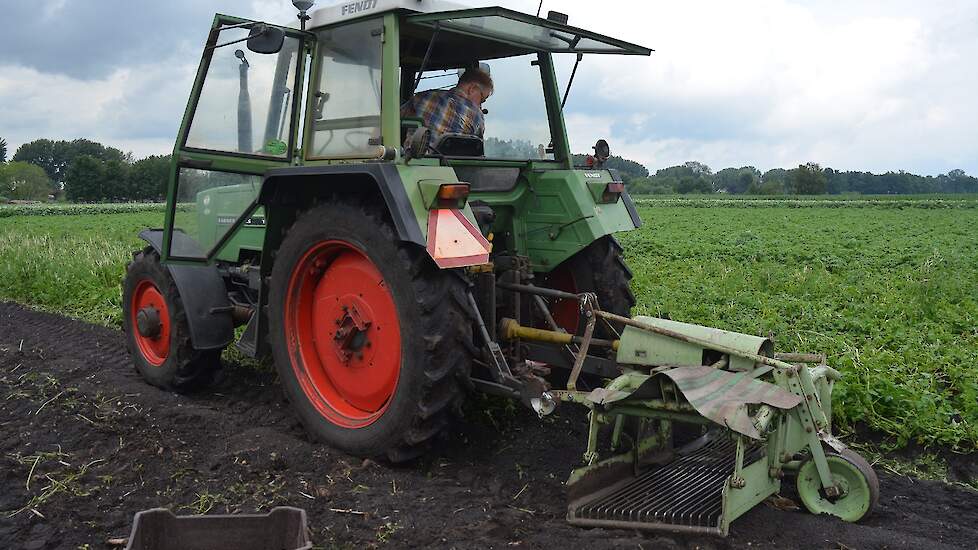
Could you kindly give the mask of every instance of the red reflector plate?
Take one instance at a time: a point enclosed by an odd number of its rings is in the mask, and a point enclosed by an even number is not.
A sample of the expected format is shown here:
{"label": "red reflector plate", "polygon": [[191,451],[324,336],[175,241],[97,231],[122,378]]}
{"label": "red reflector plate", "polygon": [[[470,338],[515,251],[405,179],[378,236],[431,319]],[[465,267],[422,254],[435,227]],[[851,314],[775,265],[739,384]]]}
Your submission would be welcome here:
{"label": "red reflector plate", "polygon": [[473,224],[466,219],[459,209],[437,209],[429,212],[427,236],[427,250],[429,254],[440,268],[450,268],[485,264],[489,261],[490,244]]}

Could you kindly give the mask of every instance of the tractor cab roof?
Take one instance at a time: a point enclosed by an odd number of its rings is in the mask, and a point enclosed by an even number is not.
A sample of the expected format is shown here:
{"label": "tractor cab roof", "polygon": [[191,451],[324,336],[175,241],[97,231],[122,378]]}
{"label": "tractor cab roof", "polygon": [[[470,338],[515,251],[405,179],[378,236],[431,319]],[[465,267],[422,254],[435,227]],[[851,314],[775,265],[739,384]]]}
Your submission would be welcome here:
{"label": "tractor cab roof", "polygon": [[641,46],[568,25],[563,22],[537,17],[508,9],[497,7],[467,9],[458,4],[441,0],[362,0],[337,4],[314,11],[310,28],[332,25],[385,12],[396,11],[404,14],[402,32],[402,63],[418,62],[424,57],[432,36],[437,32],[437,49],[427,66],[432,69],[464,66],[472,59],[486,60],[540,52],[649,55],[652,50]]}
{"label": "tractor cab roof", "polygon": [[421,13],[430,13],[451,11],[465,9],[469,6],[448,0],[337,0],[329,5],[311,11],[308,27],[312,29],[325,26],[348,22],[352,20],[392,11],[401,11]]}

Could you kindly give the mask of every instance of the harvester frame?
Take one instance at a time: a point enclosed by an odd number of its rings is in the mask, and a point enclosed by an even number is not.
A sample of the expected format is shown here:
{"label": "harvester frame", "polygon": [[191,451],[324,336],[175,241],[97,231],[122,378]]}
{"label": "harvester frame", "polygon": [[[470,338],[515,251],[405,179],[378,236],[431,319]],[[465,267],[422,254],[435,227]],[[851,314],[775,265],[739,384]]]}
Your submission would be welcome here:
{"label": "harvester frame", "polygon": [[[124,324],[136,368],[151,384],[177,391],[205,384],[219,366],[220,352],[237,337],[237,348],[250,357],[273,357],[286,395],[311,435],[352,454],[406,460],[421,454],[448,423],[467,391],[474,389],[517,399],[542,417],[564,402],[587,406],[591,423],[583,466],[570,475],[568,520],[580,524],[725,533],[735,518],[780,489],[784,473],[796,473],[799,493],[807,508],[855,521],[869,512],[879,495],[873,469],[831,434],[831,387],[840,375],[818,355],[774,353],[769,339],[647,317],[631,318],[630,274],[613,234],[642,225],[636,209],[616,171],[605,168],[609,145],[600,139],[584,167],[573,164],[553,54],[650,54],[649,49],[568,25],[566,16],[551,13],[546,19],[499,8],[459,9],[438,0],[372,0],[342,3],[300,16],[301,31],[223,15],[215,16],[176,144],[164,228],[140,233],[149,246],[135,254],[123,286]],[[486,158],[482,139],[450,134],[430,142],[423,120],[400,116],[400,108],[430,71],[487,70],[484,60],[523,57],[538,71],[550,138],[533,158]],[[259,138],[253,130],[255,113],[266,122]],[[249,53],[229,49],[246,41]]]}

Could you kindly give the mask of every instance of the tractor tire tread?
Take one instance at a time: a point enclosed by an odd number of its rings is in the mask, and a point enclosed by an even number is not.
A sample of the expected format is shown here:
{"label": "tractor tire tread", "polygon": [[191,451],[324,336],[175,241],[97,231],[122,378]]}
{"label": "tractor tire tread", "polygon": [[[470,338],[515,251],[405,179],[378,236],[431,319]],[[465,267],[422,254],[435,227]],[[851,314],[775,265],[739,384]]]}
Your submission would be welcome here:
{"label": "tractor tire tread", "polygon": [[[380,230],[386,241],[393,243],[398,264],[396,269],[408,275],[413,296],[411,302],[420,319],[419,327],[423,340],[420,347],[425,360],[410,366],[424,368],[420,380],[420,397],[413,405],[396,439],[371,452],[348,447],[343,449],[354,454],[383,458],[392,463],[406,462],[423,455],[430,447],[432,442],[458,415],[468,387],[467,382],[471,368],[473,343],[470,324],[454,296],[465,291],[463,280],[453,274],[439,269],[422,248],[398,240],[388,213],[369,200],[346,196],[330,196],[297,215],[285,238],[308,217],[324,221],[339,204],[345,211],[355,211],[364,218],[364,223]],[[273,311],[272,316],[277,317],[281,313]]]}
{"label": "tractor tire tread", "polygon": [[[622,247],[614,236],[608,235],[594,241],[570,259],[575,269],[589,277],[591,281],[584,280],[588,288],[594,292],[601,310],[630,318],[632,309],[637,303],[630,286],[633,275],[624,260]],[[610,323],[614,330],[610,330],[607,323],[599,322],[595,327],[595,337],[616,340],[624,327],[619,323]],[[582,323],[579,329],[584,329]]]}
{"label": "tractor tire tread", "polygon": [[[167,269],[162,265],[159,253],[152,246],[146,246],[143,250],[133,251],[133,260],[126,265],[126,276],[122,283],[123,293],[122,308],[124,317],[122,326],[135,369],[147,382],[162,389],[179,393],[187,393],[201,389],[213,382],[215,375],[221,368],[220,356],[222,350],[197,350],[193,347],[185,308],[175,282]],[[176,362],[176,368],[172,375],[167,377],[151,377],[146,375],[145,369],[155,369],[159,367],[144,366],[140,368],[140,353],[130,334],[127,288],[127,281],[132,277],[139,277],[141,271],[152,278],[167,301],[171,319],[171,331],[175,333],[171,340],[170,355],[167,359]]]}
{"label": "tractor tire tread", "polygon": [[[438,277],[441,272],[425,251],[406,245],[400,245],[401,257],[412,266],[411,273],[423,321],[426,352],[430,360],[425,362],[425,381],[423,398],[416,404],[412,428],[407,431],[401,443],[386,451],[386,459],[395,463],[413,459],[427,451],[432,440],[457,418],[465,397],[466,385],[459,380],[468,378],[471,368],[472,357],[467,350],[472,347],[472,336],[469,324],[465,323],[465,314],[448,294],[462,291],[462,281],[448,273]],[[387,223],[383,224],[395,239],[393,229]]]}
{"label": "tractor tire tread", "polygon": [[[636,300],[629,286],[633,275],[624,260],[622,247],[615,237],[609,235],[595,241],[587,249],[587,257],[594,278],[600,304],[605,310],[629,317],[631,309],[636,305]],[[607,303],[600,303],[603,298]]]}

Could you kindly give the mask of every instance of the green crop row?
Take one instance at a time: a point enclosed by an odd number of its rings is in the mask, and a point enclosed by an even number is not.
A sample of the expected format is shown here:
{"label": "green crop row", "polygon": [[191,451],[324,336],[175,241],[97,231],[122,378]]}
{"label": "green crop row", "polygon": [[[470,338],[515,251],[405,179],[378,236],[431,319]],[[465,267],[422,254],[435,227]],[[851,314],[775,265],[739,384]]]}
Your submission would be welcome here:
{"label": "green crop row", "polygon": [[703,199],[726,200],[765,200],[769,201],[794,200],[829,202],[865,200],[884,201],[908,201],[931,200],[962,201],[966,200],[978,201],[978,193],[934,193],[912,194],[863,194],[853,193],[806,195],[789,194],[773,195],[741,194],[727,193],[691,193],[687,194],[672,194],[632,195],[639,197],[654,199]]}
{"label": "green crop row", "polygon": [[[53,204],[44,203],[36,204],[0,205],[0,218],[20,216],[54,216],[75,215],[120,214],[144,212],[163,212],[165,208],[165,203],[120,203],[86,204],[60,203]],[[178,204],[177,210],[187,210],[193,206],[189,204]]]}
{"label": "green crop row", "polygon": [[121,288],[120,284],[132,252],[147,245],[138,236],[138,232],[148,227],[162,227],[163,213],[161,209],[156,212],[116,213],[108,215],[19,216],[0,219],[0,297],[104,325],[121,326],[120,302]]}
{"label": "green crop row", "polygon": [[635,203],[641,206],[664,207],[711,208],[867,208],[902,209],[912,208],[921,209],[978,209],[978,200],[972,199],[885,199],[881,198],[867,199],[854,199],[824,200],[808,198],[800,199],[781,199],[758,198],[671,197],[665,198],[640,196],[635,198]]}
{"label": "green crop row", "polygon": [[[639,303],[634,312],[755,334],[773,335],[778,351],[822,351],[844,375],[835,392],[834,420],[843,434],[861,424],[885,435],[895,448],[913,442],[968,451],[978,450],[978,298],[973,289],[978,276],[978,209],[878,209],[869,217],[864,210],[848,208],[762,208],[749,213],[738,207],[695,208],[659,204],[638,209],[646,225],[639,230],[619,235],[635,277],[632,285]],[[110,326],[120,324],[120,282],[132,251],[146,245],[137,236],[139,229],[162,225],[162,211],[124,214],[47,217],[22,216],[0,219],[0,297]]]}
{"label": "green crop row", "polygon": [[619,236],[634,274],[633,286],[639,305],[635,312],[761,335],[773,335],[779,351],[824,352],[845,377],[836,387],[834,417],[844,431],[860,423],[889,436],[891,445],[903,446],[912,441],[925,445],[939,444],[968,452],[978,448],[978,298],[973,289],[978,276],[978,210],[875,210],[870,217],[861,209],[826,208],[767,208],[750,211],[733,207],[702,209],[667,206],[639,208],[646,226]]}

